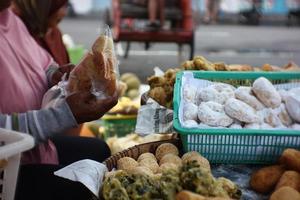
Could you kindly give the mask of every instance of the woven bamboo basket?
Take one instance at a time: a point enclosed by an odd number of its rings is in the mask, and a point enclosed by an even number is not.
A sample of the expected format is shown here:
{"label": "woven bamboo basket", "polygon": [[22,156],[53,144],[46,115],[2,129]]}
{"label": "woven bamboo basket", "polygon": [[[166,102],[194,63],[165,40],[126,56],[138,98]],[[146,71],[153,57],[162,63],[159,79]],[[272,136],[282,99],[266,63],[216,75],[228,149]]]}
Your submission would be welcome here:
{"label": "woven bamboo basket", "polygon": [[164,143],[171,143],[175,145],[178,149],[181,154],[182,154],[182,144],[180,139],[176,137],[178,136],[175,133],[171,139],[146,143],[138,145],[135,146],[118,153],[110,157],[104,161],[104,163],[107,167],[109,171],[117,167],[117,161],[121,158],[126,157],[130,157],[136,160],[137,160],[140,155],[144,153],[149,152],[155,154],[155,152],[158,146]]}

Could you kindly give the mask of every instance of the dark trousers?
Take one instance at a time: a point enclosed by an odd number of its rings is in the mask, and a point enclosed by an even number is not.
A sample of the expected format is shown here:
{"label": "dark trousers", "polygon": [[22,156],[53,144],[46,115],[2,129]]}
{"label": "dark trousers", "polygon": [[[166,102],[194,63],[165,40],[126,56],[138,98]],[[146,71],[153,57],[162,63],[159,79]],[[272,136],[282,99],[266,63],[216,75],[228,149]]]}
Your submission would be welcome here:
{"label": "dark trousers", "polygon": [[92,195],[88,189],[85,186],[78,182],[74,182],[63,178],[58,177],[53,174],[56,170],[60,169],[65,166],[81,159],[91,159],[100,162],[102,162],[111,155],[109,148],[105,142],[98,139],[92,138],[65,136],[59,136],[52,139],[57,149],[60,165],[37,164],[27,165],[21,165],[18,178],[18,183],[15,200],[87,200],[92,199]]}

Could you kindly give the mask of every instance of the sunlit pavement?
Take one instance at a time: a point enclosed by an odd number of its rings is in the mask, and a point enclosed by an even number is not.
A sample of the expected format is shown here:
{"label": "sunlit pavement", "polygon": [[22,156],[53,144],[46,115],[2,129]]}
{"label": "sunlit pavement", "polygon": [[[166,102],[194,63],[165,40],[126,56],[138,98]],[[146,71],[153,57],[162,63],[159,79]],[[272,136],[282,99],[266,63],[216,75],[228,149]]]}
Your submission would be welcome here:
{"label": "sunlit pavement", "polygon": [[[289,28],[285,26],[255,26],[221,25],[202,25],[197,28],[195,40],[196,46],[196,51],[195,55],[202,55],[213,61],[223,61],[227,63],[237,63],[248,64],[256,66],[260,66],[265,63],[268,63],[281,66],[285,64],[289,61],[294,61],[300,65],[300,27],[293,27]],[[166,44],[156,43],[151,45],[150,49],[146,51],[143,43],[133,43],[129,54],[129,58],[125,59],[122,56],[125,48],[125,44],[117,44],[117,50],[120,60],[120,69],[121,73],[130,71],[136,73],[145,82],[147,77],[153,74],[153,66],[159,66],[164,70],[169,68],[178,66],[182,60],[189,58],[189,46],[184,47],[182,54],[178,54],[178,48],[176,44]],[[101,20],[75,19],[65,19],[61,24],[62,31],[72,36],[75,42],[84,45],[87,49],[96,38],[102,23]]]}

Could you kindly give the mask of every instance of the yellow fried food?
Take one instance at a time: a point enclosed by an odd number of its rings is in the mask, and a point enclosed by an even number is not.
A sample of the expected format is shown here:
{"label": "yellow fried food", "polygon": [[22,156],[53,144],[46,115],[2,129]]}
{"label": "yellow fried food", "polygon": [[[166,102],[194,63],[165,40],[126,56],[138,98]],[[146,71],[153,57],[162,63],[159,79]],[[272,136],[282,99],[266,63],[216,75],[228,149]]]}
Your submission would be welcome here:
{"label": "yellow fried food", "polygon": [[131,174],[135,174],[146,175],[150,177],[151,177],[155,174],[147,167],[143,166],[137,166],[137,167],[129,169],[127,172]]}
{"label": "yellow fried food", "polygon": [[155,160],[151,158],[146,158],[139,161],[139,163],[140,167],[141,166],[149,168],[149,169],[154,173],[158,172],[159,168],[159,166],[156,160]]}
{"label": "yellow fried food", "polygon": [[220,63],[213,63],[214,67],[216,71],[226,71],[227,67],[226,69],[226,64],[222,62],[218,62]]}
{"label": "yellow fried food", "polygon": [[181,64],[181,67],[185,70],[195,70],[196,69],[193,61],[188,61],[190,60],[186,61],[185,62]]}
{"label": "yellow fried food", "polygon": [[167,154],[171,154],[178,155],[179,153],[179,152],[176,146],[170,143],[163,143],[165,144],[161,144],[156,150],[155,154],[158,161],[160,161],[160,160],[163,156]]}
{"label": "yellow fried food", "polygon": [[156,76],[152,76],[147,79],[147,80],[150,87],[151,88],[159,87],[163,87],[165,85],[166,81],[164,77]]}
{"label": "yellow fried food", "polygon": [[250,185],[252,189],[260,193],[267,193],[271,191],[274,188],[281,176],[284,172],[285,168],[281,165],[272,165],[274,166],[270,166],[262,168],[252,174],[250,181]]}
{"label": "yellow fried food", "polygon": [[152,159],[156,161],[156,158],[154,154],[147,152],[148,153],[144,153],[139,156],[137,161],[139,162],[144,159]]}
{"label": "yellow fried food", "polygon": [[274,192],[271,196],[269,200],[300,200],[300,196],[299,192],[294,189],[290,187],[285,186],[283,187],[282,187]]}
{"label": "yellow fried food", "polygon": [[117,166],[118,170],[122,170],[126,171],[136,167],[139,165],[138,162],[133,159],[134,158],[128,157],[122,157],[124,158],[120,158],[117,162]]}
{"label": "yellow fried food", "polygon": [[284,151],[281,156],[279,160],[280,163],[286,166],[286,168],[290,170],[294,170],[300,172],[300,151],[299,151],[295,149],[291,149],[289,148],[285,150]]}
{"label": "yellow fried food", "polygon": [[195,161],[202,167],[209,170],[210,171],[211,169],[209,161],[204,157],[199,154],[199,153],[195,151],[192,151],[187,153],[182,156],[182,162],[185,163],[193,161]]}
{"label": "yellow fried food", "polygon": [[276,186],[275,190],[277,190],[282,187],[287,186],[292,188],[298,191],[300,191],[300,174],[298,172],[294,171],[285,171],[279,180]]}
{"label": "yellow fried food", "polygon": [[167,96],[163,87],[156,87],[152,89],[148,92],[148,96],[150,97],[159,103],[160,105],[165,106],[166,104],[166,102]]}
{"label": "yellow fried food", "polygon": [[171,163],[163,163],[159,168],[158,172],[161,173],[162,173],[168,170],[174,170],[178,171],[179,170],[179,166],[175,165],[177,164]]}
{"label": "yellow fried food", "polygon": [[167,154],[165,155],[161,158],[161,159],[159,163],[159,165],[161,165],[165,163],[172,163],[176,165],[176,166],[180,166],[182,165],[182,161],[179,156],[172,154]]}

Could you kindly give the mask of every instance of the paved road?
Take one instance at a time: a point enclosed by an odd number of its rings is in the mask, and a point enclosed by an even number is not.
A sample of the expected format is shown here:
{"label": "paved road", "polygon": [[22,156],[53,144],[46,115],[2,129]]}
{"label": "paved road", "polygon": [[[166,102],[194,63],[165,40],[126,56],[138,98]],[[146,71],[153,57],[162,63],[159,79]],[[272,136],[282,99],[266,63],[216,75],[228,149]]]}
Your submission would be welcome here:
{"label": "paved road", "polygon": [[[208,25],[199,27],[196,32],[196,55],[202,55],[213,61],[223,61],[227,63],[243,63],[256,66],[260,66],[265,63],[270,63],[276,65],[283,65],[292,60],[300,65],[300,27],[295,27],[289,28],[282,26],[246,26],[224,25]],[[183,60],[188,58],[189,48],[185,46],[182,56],[178,56],[177,46],[174,44],[152,44],[151,48],[147,51],[144,50],[144,44],[137,43],[132,45],[129,58],[125,60],[120,55],[120,69],[121,73],[130,71],[136,73],[145,82],[147,77],[153,74],[153,67],[158,66],[165,70],[169,68],[178,66]],[[101,25],[101,20],[91,19],[79,19],[75,20],[71,19],[65,19],[61,25],[63,32],[72,36],[76,43],[83,44],[87,49],[97,36],[98,30]],[[122,55],[125,44],[118,44],[118,54]]]}

